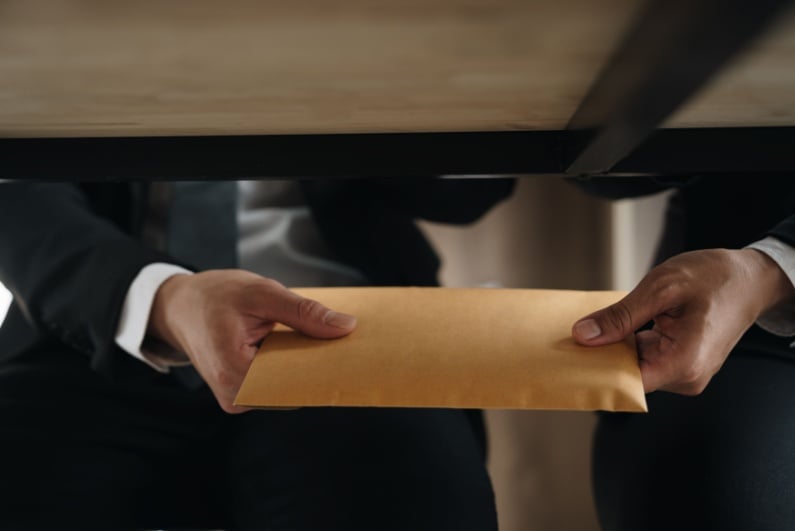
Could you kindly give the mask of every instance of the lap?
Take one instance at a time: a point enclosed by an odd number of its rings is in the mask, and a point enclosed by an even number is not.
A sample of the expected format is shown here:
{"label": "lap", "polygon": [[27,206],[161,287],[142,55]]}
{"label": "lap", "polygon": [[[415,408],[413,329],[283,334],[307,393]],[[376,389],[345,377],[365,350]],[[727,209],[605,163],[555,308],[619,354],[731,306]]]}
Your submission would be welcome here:
{"label": "lap", "polygon": [[235,432],[246,435],[231,437],[229,452],[230,496],[242,528],[255,529],[258,521],[270,521],[275,529],[428,529],[485,530],[497,528],[492,490],[470,422],[461,411],[430,409],[313,408],[286,412],[252,412],[240,417]]}
{"label": "lap", "polygon": [[[0,467],[4,472],[0,484],[0,528],[54,528],[117,529],[140,528],[145,517],[180,499],[179,493],[164,487],[178,484],[176,478],[190,473],[190,458],[198,445],[207,444],[221,427],[222,415],[213,411],[211,398],[200,394],[187,394],[167,378],[160,378],[139,387],[135,382],[112,383],[89,369],[86,360],[71,353],[42,352],[28,358],[0,365]],[[193,488],[198,484],[187,481]]]}
{"label": "lap", "polygon": [[795,529],[795,417],[795,361],[765,356],[750,351],[735,351],[702,394],[696,397],[686,397],[659,392],[648,395],[649,414],[603,414],[597,427],[594,450],[595,495],[601,522],[606,530],[653,529]]}
{"label": "lap", "polygon": [[0,487],[0,528],[48,527],[44,522],[92,528],[166,527],[181,516],[173,510],[187,507],[218,527],[219,518],[234,529],[354,529],[358,528],[469,529],[497,528],[493,498],[477,438],[462,411],[440,410],[314,408],[292,411],[257,411],[239,415],[223,415],[207,390],[187,391],[167,377],[138,386],[133,383],[113,384],[89,370],[85,361],[47,355],[25,362],[0,365],[0,467],[4,472]]}

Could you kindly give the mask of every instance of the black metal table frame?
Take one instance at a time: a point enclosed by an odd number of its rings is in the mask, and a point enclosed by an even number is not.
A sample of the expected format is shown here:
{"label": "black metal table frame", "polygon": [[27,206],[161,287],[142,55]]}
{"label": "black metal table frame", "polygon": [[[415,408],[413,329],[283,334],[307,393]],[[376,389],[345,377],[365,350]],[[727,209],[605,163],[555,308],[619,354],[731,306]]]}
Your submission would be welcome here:
{"label": "black metal table frame", "polygon": [[531,131],[428,133],[73,138],[0,138],[0,180],[172,180],[205,179],[392,177],[451,175],[517,175],[548,174],[578,176],[611,175],[687,175],[709,173],[795,173],[795,127],[659,128],[681,105],[766,29],[793,1],[785,0],[650,0],[600,73],[564,131]]}

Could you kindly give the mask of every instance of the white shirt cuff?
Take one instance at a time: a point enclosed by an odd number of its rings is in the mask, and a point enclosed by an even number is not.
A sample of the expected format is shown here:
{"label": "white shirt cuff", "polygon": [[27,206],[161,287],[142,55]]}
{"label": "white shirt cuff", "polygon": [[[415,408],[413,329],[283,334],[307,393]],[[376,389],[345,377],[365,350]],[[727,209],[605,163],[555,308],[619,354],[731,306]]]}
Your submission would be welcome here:
{"label": "white shirt cuff", "polygon": [[129,287],[122,309],[115,337],[116,344],[125,351],[134,357],[146,363],[159,372],[168,373],[171,366],[185,365],[190,364],[186,354],[175,351],[163,343],[147,340],[146,333],[151,310],[157,290],[170,277],[180,274],[193,274],[189,270],[172,264],[162,263],[153,263],[142,268]]}
{"label": "white shirt cuff", "polygon": [[[759,317],[756,324],[765,330],[776,335],[787,337],[795,336],[795,301],[777,305]],[[770,257],[783,271],[795,287],[795,248],[773,237],[767,237],[745,247],[755,249]]]}

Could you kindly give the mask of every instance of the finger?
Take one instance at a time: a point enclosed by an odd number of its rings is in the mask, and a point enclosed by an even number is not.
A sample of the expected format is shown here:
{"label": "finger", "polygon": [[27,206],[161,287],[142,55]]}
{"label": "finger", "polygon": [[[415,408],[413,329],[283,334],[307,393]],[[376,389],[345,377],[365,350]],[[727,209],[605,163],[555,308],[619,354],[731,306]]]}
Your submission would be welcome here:
{"label": "finger", "polygon": [[221,407],[226,413],[230,413],[234,415],[238,415],[247,411],[250,411],[254,408],[239,406],[235,406],[235,394],[229,395],[225,393],[221,396],[215,395],[215,399],[219,402],[218,403]]}
{"label": "finger", "polygon": [[644,390],[647,394],[654,391],[665,391],[687,396],[696,396],[703,392],[712,377],[703,371],[676,365],[667,360],[655,359],[640,359],[640,367]]}
{"label": "finger", "polygon": [[670,370],[672,360],[666,360],[661,346],[663,338],[657,331],[650,330],[646,330],[636,334],[636,344],[642,381],[645,393],[649,393],[657,390],[671,381],[673,377]]}
{"label": "finger", "polygon": [[303,297],[285,288],[276,287],[272,289],[269,301],[264,302],[267,318],[287,325],[294,329],[312,337],[321,338],[335,338],[347,335],[355,328],[357,321],[354,316],[332,310],[317,301]]}
{"label": "finger", "polygon": [[253,408],[238,406],[234,404],[235,395],[219,398],[216,394],[216,398],[220,406],[226,413],[233,414],[240,414],[252,410]]}
{"label": "finger", "polygon": [[673,340],[656,330],[647,330],[636,334],[636,341],[644,390],[647,393],[659,390],[690,396],[699,395],[704,389],[715,372],[710,372],[708,367],[698,363],[697,346],[686,342],[674,344]]}
{"label": "finger", "polygon": [[208,385],[221,409],[227,413],[234,414],[242,413],[251,409],[233,404],[234,403],[255,352],[255,347],[244,347],[238,350],[220,348],[215,351],[219,355],[201,359],[194,365],[199,373]]}
{"label": "finger", "polygon": [[619,342],[668,309],[670,302],[660,297],[658,290],[652,288],[653,282],[641,282],[637,287],[620,301],[586,316],[574,323],[572,327],[572,335],[577,342],[584,345],[593,346]]}
{"label": "finger", "polygon": [[234,402],[236,398],[239,387],[237,386],[225,386],[216,381],[215,383],[211,384],[208,383],[219,405],[226,413],[235,414],[239,414],[251,410],[251,408],[235,405]]}

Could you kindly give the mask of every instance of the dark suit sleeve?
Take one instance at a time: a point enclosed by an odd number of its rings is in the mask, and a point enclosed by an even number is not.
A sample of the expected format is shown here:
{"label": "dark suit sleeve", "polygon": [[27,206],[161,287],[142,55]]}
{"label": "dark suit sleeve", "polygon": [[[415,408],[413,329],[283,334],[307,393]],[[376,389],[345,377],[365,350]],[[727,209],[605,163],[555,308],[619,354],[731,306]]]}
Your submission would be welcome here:
{"label": "dark suit sleeve", "polygon": [[93,213],[84,194],[77,185],[65,183],[12,183],[0,185],[0,281],[9,288],[29,325],[40,335],[50,335],[91,357],[91,366],[100,371],[109,371],[121,351],[115,346],[114,337],[120,312],[128,287],[141,268],[150,263],[170,260],[138,243],[109,221]]}
{"label": "dark suit sleeve", "polygon": [[768,235],[774,237],[791,246],[795,247],[795,215],[794,215],[787,218],[778,224],[771,230],[769,231]]}

